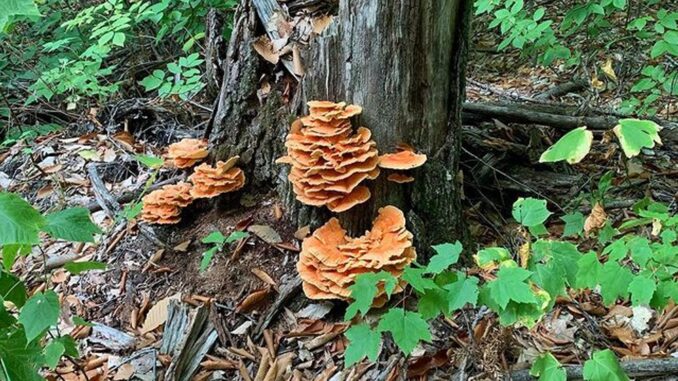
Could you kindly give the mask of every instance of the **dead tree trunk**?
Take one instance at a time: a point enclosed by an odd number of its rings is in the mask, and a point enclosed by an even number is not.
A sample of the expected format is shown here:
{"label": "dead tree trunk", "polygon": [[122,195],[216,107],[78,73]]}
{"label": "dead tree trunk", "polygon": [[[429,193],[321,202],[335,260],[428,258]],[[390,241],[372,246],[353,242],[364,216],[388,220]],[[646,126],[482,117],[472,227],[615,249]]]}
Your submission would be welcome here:
{"label": "dead tree trunk", "polygon": [[[416,182],[403,185],[387,182],[385,174],[371,184],[372,197],[368,204],[362,204],[341,215],[342,222],[354,234],[365,232],[379,207],[391,204],[404,210],[420,247],[462,237],[464,230],[460,205],[461,183],[457,172],[461,132],[461,106],[463,101],[470,0],[408,0],[398,1],[360,0],[340,0],[338,12],[332,24],[320,35],[311,40],[303,55],[305,72],[296,96],[286,106],[273,90],[264,105],[260,106],[255,93],[263,64],[251,47],[254,37],[264,33],[264,28],[253,29],[253,11],[250,0],[243,0],[236,18],[233,36],[224,60],[222,85],[213,120],[212,143],[218,147],[217,158],[239,153],[252,182],[256,187],[274,182],[286,185],[287,168],[274,166],[273,160],[282,154],[284,138],[292,118],[305,110],[300,109],[301,100],[321,100],[344,101],[364,107],[359,122],[370,129],[381,153],[393,152],[397,143],[407,143],[428,155],[427,163],[413,173]],[[292,198],[287,187],[288,213],[301,227],[315,217],[316,223],[325,221],[328,212],[301,205]]]}

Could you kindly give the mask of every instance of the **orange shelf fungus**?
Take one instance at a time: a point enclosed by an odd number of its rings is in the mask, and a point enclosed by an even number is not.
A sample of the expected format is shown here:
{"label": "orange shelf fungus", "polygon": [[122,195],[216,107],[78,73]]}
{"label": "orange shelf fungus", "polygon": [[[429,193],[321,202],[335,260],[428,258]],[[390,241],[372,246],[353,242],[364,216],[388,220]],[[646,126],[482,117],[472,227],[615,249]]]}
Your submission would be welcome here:
{"label": "orange shelf fungus", "polygon": [[180,168],[187,168],[192,166],[201,160],[208,156],[207,143],[205,140],[199,139],[184,139],[169,146],[168,151],[167,158],[172,160],[175,167]]}
{"label": "orange shelf fungus", "polygon": [[421,166],[426,162],[427,158],[425,154],[418,154],[408,150],[403,150],[396,153],[386,154],[379,157],[379,166],[382,168],[400,170],[409,170]]}
{"label": "orange shelf fungus", "polygon": [[142,198],[142,202],[143,206],[141,215],[141,219],[149,223],[158,224],[174,224],[180,221],[181,210],[193,201],[191,194],[191,185],[185,182],[181,182],[174,185],[167,185],[150,193]]}
{"label": "orange shelf fungus", "polygon": [[[303,290],[309,299],[336,299],[347,300],[351,297],[349,288],[360,273],[386,271],[399,278],[404,269],[416,259],[416,252],[412,244],[412,234],[406,230],[404,213],[392,205],[381,208],[371,230],[364,235],[356,238],[349,237],[336,218],[331,219],[303,241],[297,268],[303,283]],[[386,303],[387,299],[384,290],[380,289],[374,304],[376,308]],[[401,292],[404,285],[401,281],[394,292]]]}
{"label": "orange shelf fungus", "polygon": [[360,106],[324,101],[312,101],[308,103],[310,114],[293,122],[289,133],[286,139],[287,155],[278,159],[276,163],[292,165],[288,178],[292,184],[297,200],[305,204],[315,206],[327,206],[332,212],[342,212],[368,200],[370,196],[370,190],[361,184],[366,180],[375,179],[379,174],[378,164],[379,160],[376,144],[371,138],[371,133],[369,129],[360,126],[355,132],[349,119],[363,112]]}
{"label": "orange shelf fungus", "polygon": [[191,191],[192,198],[211,198],[223,193],[233,192],[242,188],[245,182],[245,176],[243,171],[235,165],[239,157],[235,156],[225,162],[221,161],[217,162],[215,166],[211,166],[205,163],[196,167],[194,173],[188,178],[194,185]]}

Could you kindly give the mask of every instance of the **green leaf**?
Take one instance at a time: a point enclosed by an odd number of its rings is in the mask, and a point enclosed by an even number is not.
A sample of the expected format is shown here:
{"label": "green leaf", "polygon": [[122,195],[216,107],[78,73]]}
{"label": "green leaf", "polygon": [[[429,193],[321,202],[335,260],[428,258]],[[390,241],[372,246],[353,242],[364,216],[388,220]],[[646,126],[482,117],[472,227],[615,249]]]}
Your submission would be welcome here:
{"label": "green leaf", "polygon": [[214,256],[219,249],[219,247],[218,246],[214,246],[208,250],[203,253],[199,269],[199,272],[204,272],[209,266]]}
{"label": "green leaf", "polygon": [[513,205],[512,215],[517,222],[524,226],[529,227],[544,223],[551,214],[546,207],[547,201],[531,198],[519,198]]}
{"label": "green leaf", "polygon": [[599,283],[601,288],[600,293],[603,298],[604,305],[612,305],[618,298],[626,298],[628,294],[628,287],[633,278],[633,275],[630,270],[613,261],[608,261],[602,267],[599,279]]}
{"label": "green leaf", "polygon": [[467,277],[462,273],[458,273],[458,279],[454,282],[444,287],[448,291],[447,296],[448,309],[450,312],[462,308],[467,304],[476,305],[478,297],[479,291],[478,285],[479,279],[475,277]]}
{"label": "green leaf", "polygon": [[417,311],[421,314],[424,319],[432,319],[441,314],[448,315],[450,311],[448,307],[448,295],[447,291],[440,288],[436,288],[432,289],[428,289],[418,297]]}
{"label": "green leaf", "polygon": [[350,320],[359,312],[364,316],[369,310],[378,292],[378,286],[383,283],[388,297],[394,289],[397,283],[397,279],[391,274],[385,271],[381,271],[378,273],[366,273],[356,276],[354,284],[349,287],[353,301],[348,307],[345,313],[344,320]]}
{"label": "green leaf", "polygon": [[657,144],[662,144],[658,132],[663,128],[653,121],[634,119],[621,119],[618,124],[613,130],[620,142],[622,149],[627,157],[630,158],[638,155],[642,148],[653,148]]}
{"label": "green leaf", "polygon": [[207,244],[213,243],[216,244],[224,244],[226,237],[219,231],[212,231],[212,232],[203,238],[202,238],[201,242]]}
{"label": "green leaf", "polygon": [[631,253],[632,260],[641,267],[645,267],[652,256],[652,249],[649,240],[643,237],[636,236],[630,240],[627,244],[628,249]]}
{"label": "green leaf", "polygon": [[164,164],[164,160],[162,158],[153,156],[151,155],[135,155],[135,158],[138,162],[151,169],[157,169],[161,168]]}
{"label": "green leaf", "polygon": [[594,353],[592,358],[588,360],[584,363],[583,372],[584,379],[588,381],[628,381],[629,379],[620,365],[614,353],[611,350],[607,349]]}
{"label": "green leaf", "polygon": [[379,349],[381,341],[381,335],[379,331],[371,329],[369,325],[363,323],[361,324],[351,326],[345,333],[345,335],[349,342],[344,354],[345,368],[347,368],[367,357],[370,361],[375,362],[378,358]]}
{"label": "green leaf", "polygon": [[126,35],[125,34],[120,32],[116,32],[113,37],[112,41],[113,45],[120,46],[118,47],[123,47],[126,39]]}
{"label": "green leaf", "polygon": [[227,237],[224,243],[228,244],[239,240],[248,237],[249,234],[246,232],[238,231],[234,231]]}
{"label": "green leaf", "polygon": [[143,209],[143,203],[139,202],[133,202],[125,205],[122,212],[121,213],[122,218],[129,221],[134,219],[140,215]]}
{"label": "green leaf", "polygon": [[94,326],[94,324],[83,319],[82,317],[78,316],[73,316],[72,320],[75,325],[84,326]]}
{"label": "green leaf", "polygon": [[67,240],[73,242],[94,242],[94,235],[102,232],[100,228],[91,221],[88,208],[76,207],[62,210],[62,211],[51,213],[45,216],[47,224],[41,229],[54,238]]}
{"label": "green leaf", "polygon": [[381,318],[378,327],[378,332],[390,332],[395,343],[405,355],[409,355],[419,342],[423,340],[428,342],[432,339],[428,323],[422,317],[419,313],[405,310],[401,308],[391,308]]}
{"label": "green leaf", "polygon": [[42,293],[36,293],[28,300],[21,310],[18,320],[23,326],[25,330],[25,335],[28,342],[32,342],[36,338],[40,336],[46,329],[56,324],[58,321],[60,310],[59,302],[57,294],[53,290],[49,290]]}
{"label": "green leaf", "polygon": [[651,300],[653,295],[657,288],[657,285],[654,280],[648,277],[641,275],[639,275],[634,277],[630,284],[628,286],[628,291],[631,295],[631,301],[633,306],[645,305],[649,304]]}
{"label": "green leaf", "polygon": [[576,276],[575,286],[578,288],[587,288],[592,289],[596,287],[603,267],[599,261],[596,252],[589,252],[581,257],[578,261],[578,269]]}
{"label": "green leaf", "polygon": [[432,246],[436,254],[430,260],[426,270],[429,273],[438,274],[453,264],[455,264],[458,260],[463,248],[461,242],[457,241],[454,244],[448,243]]}
{"label": "green leaf", "polygon": [[421,293],[425,293],[428,289],[437,289],[438,285],[432,280],[434,279],[424,277],[425,272],[426,274],[426,269],[422,268],[406,267],[401,278],[417,291]]}
{"label": "green leaf", "polygon": [[23,307],[27,298],[27,292],[24,283],[17,277],[8,272],[0,271],[0,297],[5,301],[9,301],[19,308]]}
{"label": "green leaf", "polygon": [[603,249],[603,254],[608,256],[608,261],[617,261],[621,260],[625,258],[629,250],[627,244],[624,239],[617,239]]}
{"label": "green leaf", "polygon": [[0,3],[0,15],[5,16],[16,16],[20,15],[25,16],[41,16],[38,8],[33,0],[2,0]]}
{"label": "green leaf", "polygon": [[589,153],[593,139],[593,134],[584,127],[579,127],[567,133],[541,155],[539,161],[540,163],[549,162],[555,162],[565,160],[571,164],[578,163]]}
{"label": "green leaf", "polygon": [[539,264],[535,267],[535,271],[532,278],[539,287],[546,291],[551,297],[551,303],[555,303],[555,298],[559,295],[565,294],[565,277],[555,265],[552,261],[547,264]]}
{"label": "green leaf", "polygon": [[44,381],[44,378],[38,373],[38,369],[43,360],[42,355],[42,349],[38,342],[27,342],[24,331],[20,326],[19,329],[14,330],[9,334],[0,335],[0,379],[4,381]]}
{"label": "green leaf", "polygon": [[2,253],[3,265],[6,271],[11,271],[12,268],[17,256],[21,255],[24,256],[30,254],[32,250],[32,245],[9,244],[2,246]]}
{"label": "green leaf", "polygon": [[497,278],[487,284],[489,288],[490,296],[503,310],[511,300],[520,303],[536,303],[537,301],[534,294],[531,290],[529,285],[525,282],[533,273],[522,268],[514,267],[503,267],[497,273]]}
{"label": "green leaf", "polygon": [[529,372],[531,376],[539,377],[539,381],[567,381],[567,375],[565,370],[555,357],[549,352],[547,352],[538,357],[533,364]]}
{"label": "green leaf", "polygon": [[583,230],[585,219],[584,215],[580,212],[576,212],[572,213],[562,216],[560,219],[565,222],[565,226],[563,232],[563,237],[575,236],[579,235]]}
{"label": "green leaf", "polygon": [[70,262],[65,264],[64,268],[72,274],[77,275],[83,272],[91,270],[105,270],[107,266],[106,263],[94,261],[85,261],[81,262]]}
{"label": "green leaf", "polygon": [[491,247],[480,250],[475,256],[474,254],[474,259],[477,265],[482,268],[487,268],[494,265],[506,260],[510,259],[510,254],[508,250],[502,247]]}
{"label": "green leaf", "polygon": [[556,269],[562,276],[566,278],[569,284],[574,284],[578,268],[577,261],[581,258],[581,254],[575,245],[569,242],[540,239],[533,244],[532,248],[535,258],[544,259],[548,259],[549,263],[553,263]]}
{"label": "green leaf", "polygon": [[146,77],[139,83],[144,86],[146,91],[151,91],[159,88],[164,84],[170,86],[172,85],[166,82],[165,81],[165,73],[161,70],[154,70],[153,74]]}
{"label": "green leaf", "polygon": [[65,353],[65,348],[63,344],[58,341],[52,340],[44,349],[43,354],[44,352],[45,363],[49,369],[54,369],[58,364],[61,357]]}
{"label": "green leaf", "polygon": [[0,192],[0,222],[0,245],[15,244],[26,244],[30,245],[39,243],[39,230],[46,223],[41,214],[28,203],[20,197],[12,193]]}

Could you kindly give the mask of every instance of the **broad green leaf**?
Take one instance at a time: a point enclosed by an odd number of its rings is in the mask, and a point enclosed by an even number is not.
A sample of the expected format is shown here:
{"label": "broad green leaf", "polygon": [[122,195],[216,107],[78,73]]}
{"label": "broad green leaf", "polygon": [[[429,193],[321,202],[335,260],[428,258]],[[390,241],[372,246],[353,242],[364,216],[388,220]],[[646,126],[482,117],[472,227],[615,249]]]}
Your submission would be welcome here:
{"label": "broad green leaf", "polygon": [[554,264],[555,268],[560,274],[566,278],[569,284],[574,283],[578,267],[577,262],[582,256],[575,245],[569,242],[540,239],[533,244],[532,248],[535,258],[544,259],[548,259],[549,262]]}
{"label": "broad green leaf", "polygon": [[587,288],[592,289],[596,287],[603,267],[599,261],[596,252],[589,252],[581,257],[578,261],[578,270],[576,276],[575,287],[580,288]]}
{"label": "broad green leaf", "polygon": [[645,267],[652,256],[653,252],[650,246],[650,242],[646,238],[637,236],[627,242],[627,246],[631,254],[631,257],[635,263],[642,267]]}
{"label": "broad green leaf", "polygon": [[618,124],[613,130],[620,142],[622,149],[627,157],[630,158],[638,155],[642,148],[653,148],[657,144],[662,144],[658,132],[663,128],[653,121],[634,119],[621,119]]}
{"label": "broad green leaf", "polygon": [[44,352],[45,363],[49,369],[54,369],[58,364],[61,357],[65,353],[65,348],[63,344],[59,341],[51,340],[44,349],[43,354]]}
{"label": "broad green leaf", "polygon": [[555,265],[552,261],[547,264],[539,264],[535,267],[535,271],[532,278],[539,287],[548,292],[551,297],[551,303],[555,303],[555,298],[559,295],[565,294],[565,277]]}
{"label": "broad green leaf", "polygon": [[250,235],[246,232],[238,231],[234,231],[226,238],[225,243],[231,243],[247,237]]}
{"label": "broad green leaf", "polygon": [[417,311],[421,314],[424,319],[432,319],[441,314],[448,315],[450,311],[448,307],[448,295],[447,291],[440,288],[436,288],[432,289],[428,289],[418,297]]}
{"label": "broad green leaf", "polygon": [[88,209],[80,207],[63,209],[62,211],[51,213],[45,216],[46,225],[41,229],[54,238],[61,239],[73,242],[94,242],[94,235],[102,232],[100,228],[91,221]]}
{"label": "broad green leaf", "polygon": [[0,245],[17,244],[26,244],[30,245],[39,243],[39,230],[46,223],[41,214],[28,203],[20,197],[12,193],[0,192],[0,199],[0,235]]}
{"label": "broad green leaf", "polygon": [[0,297],[5,301],[11,302],[19,308],[23,307],[27,298],[27,292],[24,283],[17,277],[6,271],[0,271]]}
{"label": "broad green leaf", "polygon": [[404,354],[409,355],[420,341],[425,341],[430,342],[432,338],[428,324],[419,313],[405,310],[401,308],[391,308],[381,318],[378,327],[378,332],[390,332],[396,345]]}
{"label": "broad green leaf", "polygon": [[33,0],[2,0],[0,3],[0,15],[5,16],[15,16],[19,15],[26,16],[41,16],[38,8]]}
{"label": "broad green leaf", "polygon": [[645,305],[649,304],[651,300],[653,295],[657,288],[657,285],[654,280],[646,276],[642,275],[639,275],[634,277],[630,284],[628,286],[628,291],[631,295],[631,301],[633,306]]}
{"label": "broad green leaf", "polygon": [[17,244],[10,244],[2,246],[2,253],[3,265],[6,271],[11,271],[17,257],[20,255],[24,256],[30,254],[32,250],[32,246],[24,244],[25,245]]}
{"label": "broad green leaf", "polygon": [[562,216],[560,219],[565,222],[565,226],[563,232],[563,237],[575,236],[579,235],[583,230],[585,219],[584,215],[580,212],[575,212]]}
{"label": "broad green leaf", "polygon": [[607,349],[606,350],[598,351],[593,354],[592,358],[588,360],[584,363],[583,372],[584,379],[588,381],[628,381],[629,379],[620,365],[614,353],[611,350]]}
{"label": "broad green leaf", "polygon": [[19,328],[6,335],[0,335],[0,379],[4,381],[44,381],[44,378],[38,373],[38,369],[43,359],[42,350],[38,342],[27,342],[24,331],[20,326]]}
{"label": "broad green leaf", "polygon": [[50,290],[41,293],[36,293],[27,301],[21,310],[18,320],[23,326],[25,330],[25,335],[28,342],[32,341],[48,328],[56,324],[59,317],[60,309],[58,297],[54,291]]}
{"label": "broad green leaf", "polygon": [[486,269],[506,260],[510,259],[510,254],[508,250],[502,247],[491,247],[480,250],[477,254],[473,256],[476,263],[480,268]]}
{"label": "broad green leaf", "polygon": [[78,316],[73,316],[72,320],[75,325],[88,326],[93,326],[94,324],[83,319],[82,317]]}
{"label": "broad green leaf", "polygon": [[77,275],[83,272],[91,270],[105,270],[107,266],[106,263],[94,261],[84,261],[82,262],[70,262],[65,264],[64,267],[66,270],[72,274]]}
{"label": "broad green leaf", "polygon": [[519,198],[513,205],[512,215],[514,219],[522,225],[528,227],[538,225],[544,223],[551,214],[546,207],[547,203],[546,201],[532,198]]}
{"label": "broad green leaf", "polygon": [[589,153],[593,139],[593,134],[584,127],[579,127],[567,133],[553,145],[546,150],[540,157],[539,162],[555,162],[565,160],[571,164],[578,163]]}
{"label": "broad green leaf", "polygon": [[458,279],[454,282],[444,287],[448,291],[447,295],[448,309],[450,312],[462,308],[467,304],[476,305],[479,291],[478,284],[479,280],[475,277],[467,277],[463,274],[459,272]]}
{"label": "broad green leaf", "polygon": [[531,290],[529,285],[525,282],[533,273],[522,268],[514,267],[503,267],[497,273],[497,278],[487,284],[489,288],[490,296],[503,310],[511,300],[520,303],[536,303],[537,301],[534,294]]}
{"label": "broad green leaf", "polygon": [[458,240],[454,244],[448,243],[433,246],[433,248],[436,253],[430,260],[426,270],[429,273],[437,274],[445,270],[458,261],[460,253],[462,252],[462,245]]}
{"label": "broad green leaf", "polygon": [[423,293],[430,289],[437,289],[438,285],[432,280],[434,279],[424,277],[426,269],[422,268],[406,267],[401,278],[416,290],[421,293]]}
{"label": "broad green leaf", "polygon": [[618,261],[624,259],[628,253],[628,248],[627,244],[624,239],[617,239],[603,249],[603,254],[608,256],[608,261]]}
{"label": "broad green leaf", "polygon": [[204,272],[209,266],[214,256],[219,249],[219,247],[218,246],[214,246],[203,253],[200,264],[199,271],[200,272]]}
{"label": "broad green leaf", "polygon": [[377,273],[366,273],[358,275],[355,279],[354,284],[349,287],[353,301],[348,307],[345,313],[344,320],[350,320],[359,312],[364,316],[370,309],[379,289],[378,286],[383,283],[383,287],[389,297],[397,283],[397,279],[391,274],[385,271]]}
{"label": "broad green leaf", "polygon": [[226,238],[220,231],[212,231],[212,232],[203,238],[202,238],[201,242],[207,244],[211,243],[218,244],[222,244],[225,242]]}
{"label": "broad green leaf", "polygon": [[162,158],[149,155],[135,155],[135,159],[140,163],[149,168],[153,169],[157,169],[161,168],[164,164],[164,160]]}
{"label": "broad green leaf", "polygon": [[539,381],[567,381],[567,375],[565,370],[555,357],[549,352],[547,352],[538,357],[533,364],[529,372],[531,376],[539,377]]}
{"label": "broad green leaf", "polygon": [[121,213],[122,218],[126,220],[132,220],[139,216],[141,213],[143,209],[143,203],[139,202],[132,202],[125,205]]}
{"label": "broad green leaf", "polygon": [[600,291],[604,304],[608,306],[614,303],[619,298],[626,298],[628,294],[628,287],[633,278],[633,275],[629,269],[613,261],[608,261],[602,267],[599,279]]}
{"label": "broad green leaf", "polygon": [[368,324],[362,323],[364,324],[353,325],[344,333],[349,342],[344,354],[345,367],[347,368],[367,357],[370,361],[375,362],[378,358],[379,349],[381,341],[381,332],[371,329]]}

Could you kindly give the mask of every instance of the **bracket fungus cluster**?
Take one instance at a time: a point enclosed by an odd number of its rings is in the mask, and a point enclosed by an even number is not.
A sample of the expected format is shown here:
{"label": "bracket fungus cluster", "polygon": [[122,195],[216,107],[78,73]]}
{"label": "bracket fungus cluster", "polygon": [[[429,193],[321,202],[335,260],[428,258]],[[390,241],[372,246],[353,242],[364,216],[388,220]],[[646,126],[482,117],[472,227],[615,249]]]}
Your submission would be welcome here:
{"label": "bracket fungus cluster", "polygon": [[171,160],[174,166],[178,168],[187,168],[193,166],[199,161],[207,157],[208,156],[207,141],[200,139],[184,139],[176,143],[171,144],[168,148],[167,158]]}
{"label": "bracket fungus cluster", "polygon": [[245,182],[245,176],[243,170],[234,166],[239,158],[237,155],[224,162],[219,160],[214,167],[204,163],[195,168],[194,173],[188,178],[194,185],[190,192],[193,198],[211,198],[221,194],[236,191],[243,187]]}
{"label": "bracket fungus cluster", "polygon": [[[142,209],[141,220],[155,224],[174,224],[180,221],[181,210],[190,204],[194,199],[203,198],[211,198],[221,194],[238,190],[244,186],[245,176],[243,170],[235,166],[240,157],[236,156],[224,162],[220,161],[214,166],[204,163],[196,167],[192,175],[188,178],[191,183],[181,182],[174,185],[168,185],[150,193],[142,198]],[[184,139],[169,146],[167,156],[176,168],[186,168],[191,167],[201,160],[208,156],[207,142],[199,139]]]}
{"label": "bracket fungus cluster", "polygon": [[192,187],[189,183],[182,182],[172,185],[167,185],[144,196],[142,200],[143,204],[141,219],[149,223],[162,224],[171,224],[178,223],[180,219],[181,210],[193,202],[193,198],[190,193]]}
{"label": "bracket fungus cluster", "polygon": [[310,114],[295,121],[286,139],[287,155],[277,160],[278,163],[290,164],[292,168],[288,177],[292,184],[297,200],[310,206],[327,206],[332,212],[342,212],[368,200],[371,196],[368,188],[361,184],[364,180],[375,179],[379,174],[379,159],[376,144],[371,138],[371,131],[363,126],[354,131],[350,119],[363,111],[360,106],[324,101],[309,101]]}
{"label": "bracket fungus cluster", "polygon": [[[404,213],[392,205],[381,208],[371,230],[361,237],[355,238],[349,237],[336,218],[332,219],[303,241],[297,269],[303,282],[303,290],[309,299],[339,299],[346,300],[350,298],[350,287],[358,274],[371,272],[387,271],[398,278],[404,269],[416,259],[416,252],[412,244],[412,235],[405,227]],[[384,290],[380,288],[373,306],[378,307],[386,303],[387,297]],[[403,288],[399,283],[394,292],[401,292]]]}

